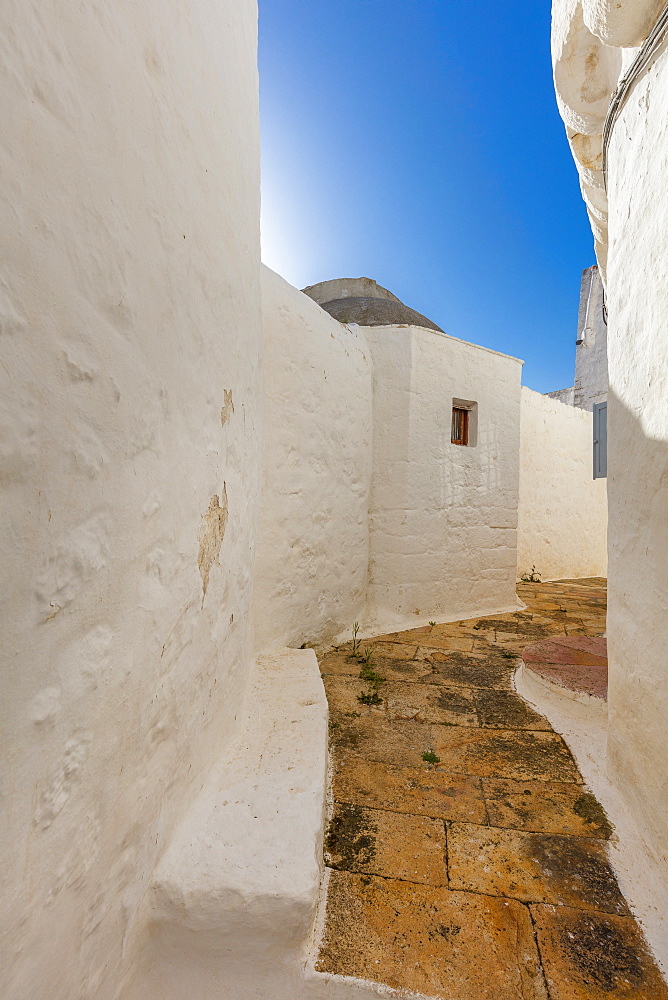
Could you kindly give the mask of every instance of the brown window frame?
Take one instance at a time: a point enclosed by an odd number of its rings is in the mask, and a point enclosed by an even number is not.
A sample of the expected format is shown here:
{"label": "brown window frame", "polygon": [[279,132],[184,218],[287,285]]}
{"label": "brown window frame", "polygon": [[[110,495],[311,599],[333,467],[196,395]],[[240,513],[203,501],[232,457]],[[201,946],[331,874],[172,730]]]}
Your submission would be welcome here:
{"label": "brown window frame", "polygon": [[[460,446],[468,446],[469,440],[469,427],[470,409],[458,406],[452,406],[451,443]],[[455,425],[460,422],[459,428]]]}

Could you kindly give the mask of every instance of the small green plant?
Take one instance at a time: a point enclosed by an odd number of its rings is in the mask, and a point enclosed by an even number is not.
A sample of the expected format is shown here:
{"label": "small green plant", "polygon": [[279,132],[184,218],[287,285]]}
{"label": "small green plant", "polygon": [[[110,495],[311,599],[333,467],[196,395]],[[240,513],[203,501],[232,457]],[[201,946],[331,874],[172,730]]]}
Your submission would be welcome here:
{"label": "small green plant", "polygon": [[425,751],[422,755],[422,760],[430,764],[436,764],[440,762],[440,758],[435,754],[433,750],[428,750],[430,751]]}
{"label": "small green plant", "polygon": [[358,701],[363,704],[370,705],[378,705],[382,703],[382,700],[377,693],[379,688],[385,679],[374,669],[374,665],[372,659],[373,651],[372,647],[365,647],[364,653],[357,652],[356,657],[361,664],[359,677],[369,685],[370,690],[358,696]]}
{"label": "small green plant", "polygon": [[354,621],[352,628],[352,655],[354,656],[358,655],[361,640],[358,637],[360,626],[358,621]]}
{"label": "small green plant", "polygon": [[351,718],[360,718],[361,714],[360,713],[355,711],[350,711],[352,712],[348,712],[344,713],[345,716]]}
{"label": "small green plant", "polygon": [[517,654],[509,650],[502,650],[502,651],[501,655],[506,658],[509,659],[515,659],[517,658]]}
{"label": "small green plant", "polygon": [[521,576],[522,583],[523,582],[541,583],[541,573],[537,572],[534,564],[529,573],[526,573]]}
{"label": "small green plant", "polygon": [[358,654],[358,658],[362,664],[361,667],[359,677],[376,689],[384,682],[385,678],[383,677],[374,670],[374,665],[372,659],[372,655],[373,651],[370,647],[366,647],[363,654]]}
{"label": "small green plant", "polygon": [[360,680],[364,681],[377,691],[380,685],[384,683],[385,679],[369,667],[364,666],[360,671]]}
{"label": "small green plant", "polygon": [[431,626],[435,626],[437,624],[436,621],[429,621],[429,625]]}
{"label": "small green plant", "polygon": [[331,721],[329,723],[329,727],[330,731],[333,731],[339,728],[340,728],[340,723]]}
{"label": "small green plant", "polygon": [[357,699],[361,704],[368,705],[379,705],[383,703],[377,691],[371,691],[359,694]]}

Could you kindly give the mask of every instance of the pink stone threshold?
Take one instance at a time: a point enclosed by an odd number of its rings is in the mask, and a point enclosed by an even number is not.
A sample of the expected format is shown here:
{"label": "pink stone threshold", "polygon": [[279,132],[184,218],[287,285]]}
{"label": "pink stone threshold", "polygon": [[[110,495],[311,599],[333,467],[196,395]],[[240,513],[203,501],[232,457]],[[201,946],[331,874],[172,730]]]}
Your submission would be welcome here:
{"label": "pink stone threshold", "polygon": [[525,647],[522,653],[522,660],[528,669],[544,679],[570,690],[606,700],[608,669],[606,638],[601,637],[569,636],[540,641]]}

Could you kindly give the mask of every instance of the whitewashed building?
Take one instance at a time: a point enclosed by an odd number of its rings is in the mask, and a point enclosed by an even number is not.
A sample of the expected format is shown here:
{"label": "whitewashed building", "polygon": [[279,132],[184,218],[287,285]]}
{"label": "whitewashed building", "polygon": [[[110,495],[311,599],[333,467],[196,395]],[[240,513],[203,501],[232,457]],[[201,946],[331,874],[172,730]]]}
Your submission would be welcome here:
{"label": "whitewashed building", "polygon": [[[318,903],[327,757],[327,707],[313,650],[296,647],[329,639],[363,617],[370,628],[499,610],[513,605],[523,473],[547,491],[547,466],[567,483],[581,457],[576,435],[562,455],[549,455],[550,412],[527,408],[531,447],[521,448],[520,362],[396,316],[379,327],[342,323],[260,264],[257,9],[254,0],[145,0],[141,3],[10,0],[1,10],[3,110],[0,305],[0,490],[2,678],[2,954],[0,989],[4,1000],[170,1000],[217,995],[284,1000],[361,995],[355,983],[338,991],[302,965]],[[636,542],[614,541],[613,652],[627,661],[643,627],[635,612],[656,608],[665,591],[665,478],[656,461]],[[642,443],[633,461],[644,471],[665,446],[664,375],[649,348],[631,366],[623,332],[630,316],[623,292],[612,293],[611,385],[617,394],[615,479],[631,436]],[[643,668],[613,682],[614,761],[623,777],[636,773],[640,799],[666,782],[649,758],[663,745],[657,722],[665,702],[659,644]],[[538,526],[530,511],[544,499],[539,490],[524,505],[526,557],[548,576],[531,536],[551,534],[560,574],[580,544],[558,504]],[[648,261],[647,295],[665,295],[659,253]],[[616,146],[611,148],[611,184],[618,200],[628,195]],[[612,522],[618,540],[632,493],[620,491]],[[636,396],[650,366],[655,382],[640,414]],[[657,132],[665,121],[658,99],[645,126]],[[660,196],[659,176],[648,158],[645,183]],[[657,837],[665,830],[665,795],[653,821]],[[598,499],[588,529],[605,531]],[[651,325],[633,333],[649,346],[657,331]],[[626,590],[619,559],[631,550]],[[652,736],[639,747],[641,723]],[[666,228],[651,232],[657,247]]]}
{"label": "whitewashed building", "polygon": [[589,213],[607,305],[608,401],[609,602],[608,619],[609,683],[608,774],[637,819],[655,860],[654,881],[668,883],[668,530],[668,10],[662,0],[554,0],[552,43],[556,92]]}

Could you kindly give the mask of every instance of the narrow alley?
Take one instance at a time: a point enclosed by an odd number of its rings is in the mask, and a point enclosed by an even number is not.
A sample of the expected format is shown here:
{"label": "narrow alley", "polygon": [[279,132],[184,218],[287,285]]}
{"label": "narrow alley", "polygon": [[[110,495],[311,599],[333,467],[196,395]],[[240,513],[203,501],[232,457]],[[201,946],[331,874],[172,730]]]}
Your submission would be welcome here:
{"label": "narrow alley", "polygon": [[[531,643],[566,636],[599,636],[605,630],[606,580],[599,579],[519,584],[525,611],[410,630],[359,643],[353,656],[351,644],[328,652],[319,661],[330,707],[334,805],[325,846],[329,880],[325,929],[317,969],[356,977],[446,1000],[667,1000],[668,992],[645,945],[607,859],[606,842],[615,833],[601,806],[586,787],[564,740],[514,692],[512,677],[523,649]],[[573,650],[572,659],[586,667],[594,658],[585,650]]]}

